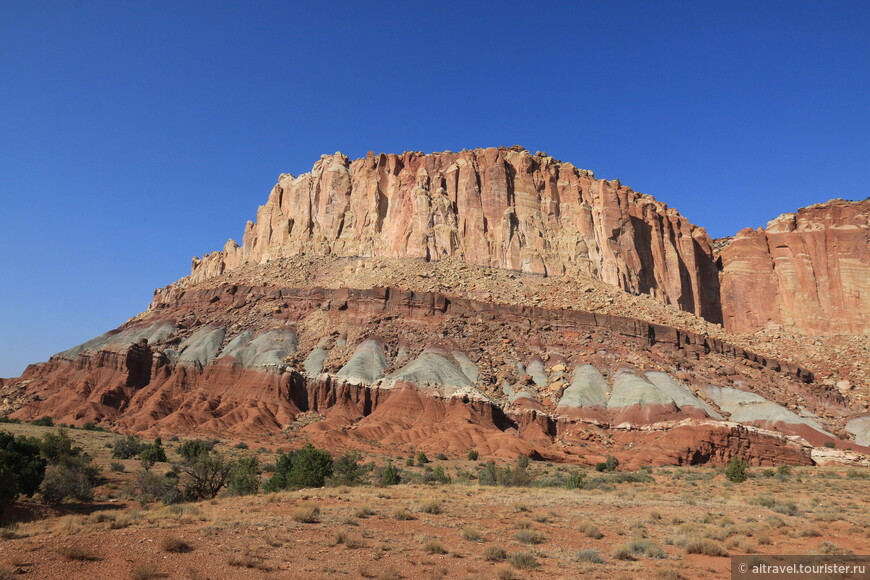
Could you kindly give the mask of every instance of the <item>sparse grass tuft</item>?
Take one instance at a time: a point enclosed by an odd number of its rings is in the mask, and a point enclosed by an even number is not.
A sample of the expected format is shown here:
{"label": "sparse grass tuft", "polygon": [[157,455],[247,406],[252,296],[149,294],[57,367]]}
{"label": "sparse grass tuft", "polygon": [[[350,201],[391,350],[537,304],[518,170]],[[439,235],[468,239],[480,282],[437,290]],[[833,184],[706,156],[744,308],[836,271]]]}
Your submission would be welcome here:
{"label": "sparse grass tuft", "polygon": [[447,552],[441,545],[438,541],[434,540],[430,540],[425,544],[424,548],[427,554],[433,555],[446,554]]}
{"label": "sparse grass tuft", "polygon": [[419,510],[424,513],[435,515],[442,513],[442,509],[440,501],[433,499],[429,499],[424,501],[420,503]]}
{"label": "sparse grass tuft", "polygon": [[498,546],[489,546],[484,550],[483,555],[484,560],[491,562],[499,562],[503,561],[507,559],[507,555],[506,551],[502,548]]}
{"label": "sparse grass tuft", "polygon": [[599,553],[597,549],[583,549],[578,552],[576,556],[576,560],[583,562],[587,562],[597,564],[603,563],[605,561]]}
{"label": "sparse grass tuft", "polygon": [[164,551],[175,553],[187,553],[193,551],[193,547],[186,541],[176,536],[167,536],[163,538],[161,545]]}
{"label": "sparse grass tuft", "polygon": [[580,524],[578,528],[580,532],[590,538],[595,539],[600,539],[604,537],[604,535],[592,522],[586,521]]}
{"label": "sparse grass tuft", "polygon": [[712,556],[727,557],[728,553],[721,545],[711,540],[704,538],[693,537],[687,540],[685,544],[685,549],[688,554],[698,554]]}
{"label": "sparse grass tuft", "polygon": [[68,560],[83,561],[95,561],[99,559],[91,550],[83,547],[73,545],[75,546],[64,546],[58,549],[58,553]]}
{"label": "sparse grass tuft", "polygon": [[319,507],[313,504],[305,503],[295,509],[292,514],[294,521],[301,523],[316,523],[319,521],[320,511]]}
{"label": "sparse grass tuft", "polygon": [[534,556],[530,553],[518,552],[511,555],[509,559],[510,564],[516,568],[522,570],[532,570],[538,568],[539,564]]}
{"label": "sparse grass tuft", "polygon": [[529,529],[523,529],[516,533],[514,537],[520,542],[528,544],[540,544],[544,542],[545,536],[541,533],[537,531]]}
{"label": "sparse grass tuft", "polygon": [[375,510],[371,508],[368,504],[354,508],[354,516],[357,518],[363,519],[376,514]]}
{"label": "sparse grass tuft", "polygon": [[397,520],[404,521],[413,520],[414,518],[413,516],[407,508],[396,508],[391,514],[393,518]]}
{"label": "sparse grass tuft", "polygon": [[474,542],[481,541],[482,537],[481,533],[477,529],[469,527],[462,528],[462,536],[465,540]]}

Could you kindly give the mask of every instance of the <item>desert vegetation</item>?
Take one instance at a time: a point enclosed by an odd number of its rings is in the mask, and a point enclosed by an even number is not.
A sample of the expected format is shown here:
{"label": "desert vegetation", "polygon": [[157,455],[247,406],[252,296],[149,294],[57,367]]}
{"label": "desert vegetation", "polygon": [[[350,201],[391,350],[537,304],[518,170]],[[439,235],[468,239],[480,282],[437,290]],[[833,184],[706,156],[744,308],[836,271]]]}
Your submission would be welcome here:
{"label": "desert vegetation", "polygon": [[[178,569],[188,577],[242,577],[250,573],[285,573],[292,577],[440,578],[445,577],[541,578],[564,572],[608,578],[636,577],[641,571],[660,578],[729,577],[729,555],[777,553],[859,553],[870,537],[866,488],[868,468],[753,467],[738,463],[739,478],[732,467],[653,467],[630,472],[605,457],[587,467],[550,463],[521,456],[508,461],[485,460],[467,450],[456,453],[368,454],[352,451],[336,454],[302,443],[272,452],[259,445],[203,439],[144,440],[102,431],[7,423],[0,435],[4,554],[0,555],[0,569],[37,576],[75,566],[95,577],[156,578]],[[296,548],[300,543],[329,557],[309,559]],[[133,539],[140,548],[131,553],[121,546]]]}

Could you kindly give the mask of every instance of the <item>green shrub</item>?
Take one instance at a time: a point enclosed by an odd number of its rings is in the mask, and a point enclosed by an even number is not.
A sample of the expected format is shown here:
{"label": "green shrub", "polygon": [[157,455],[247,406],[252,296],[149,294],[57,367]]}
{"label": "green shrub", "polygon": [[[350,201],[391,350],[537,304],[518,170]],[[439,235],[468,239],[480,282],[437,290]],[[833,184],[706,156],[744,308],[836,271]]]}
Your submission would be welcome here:
{"label": "green shrub", "polygon": [[384,466],[376,471],[375,475],[378,485],[383,486],[388,486],[400,484],[401,477],[398,471],[390,461]]}
{"label": "green shrub", "polygon": [[44,416],[31,422],[32,425],[48,427],[54,427],[53,419],[48,416]]}
{"label": "green shrub", "polygon": [[339,485],[354,486],[362,483],[365,475],[365,470],[360,463],[362,457],[360,453],[356,451],[351,451],[345,453],[335,461],[333,473],[330,483],[333,485]]}
{"label": "green shrub", "polygon": [[264,487],[265,491],[272,492],[287,489],[295,489],[319,487],[324,486],[326,481],[333,473],[333,458],[327,451],[317,449],[308,443],[305,447],[287,454],[280,453],[276,465],[276,470]]}
{"label": "green shrub", "polygon": [[18,495],[32,496],[38,489],[45,475],[46,461],[41,455],[39,444],[29,438],[16,437],[9,433],[0,430],[0,508],[3,504],[17,500]]}
{"label": "green shrub", "polygon": [[734,456],[726,468],[725,475],[728,480],[735,483],[741,483],[747,480],[746,470],[748,466],[747,462],[741,458]]}
{"label": "green shrub", "polygon": [[177,467],[185,475],[184,496],[191,501],[195,501],[214,498],[227,483],[232,466],[219,452],[206,452],[193,459],[184,461]]}
{"label": "green shrub", "polygon": [[186,440],[181,443],[178,448],[178,452],[184,461],[193,462],[199,458],[213,451],[215,446],[214,440]]}
{"label": "green shrub", "polygon": [[479,456],[479,452],[475,450],[469,450],[467,456],[468,460],[473,461],[477,461]]}
{"label": "green shrub", "polygon": [[430,461],[424,452],[420,452],[417,456],[417,457],[416,461],[418,466],[421,466],[430,462]]}
{"label": "green shrub", "polygon": [[167,457],[165,451],[162,445],[162,440],[158,437],[152,444],[146,444],[142,446],[138,455],[145,465],[149,467],[155,463],[160,462],[167,462]]}
{"label": "green shrub", "polygon": [[832,449],[836,447],[835,443],[832,441],[827,441],[824,443],[824,447],[826,448],[830,448]]}
{"label": "green shrub", "polygon": [[601,472],[613,472],[617,469],[619,462],[615,457],[611,455],[607,455],[605,462],[601,462],[597,463],[595,467],[596,471]]}
{"label": "green shrub", "polygon": [[116,459],[129,459],[138,456],[142,450],[143,444],[140,438],[130,435],[129,435],[124,438],[116,440],[112,445],[112,457]]}
{"label": "green shrub", "polygon": [[84,470],[78,469],[62,464],[50,464],[46,469],[45,476],[40,486],[40,491],[45,502],[49,504],[58,504],[68,498],[72,498],[81,501],[91,501],[93,497],[93,485]]}
{"label": "green shrub", "polygon": [[149,470],[141,469],[136,476],[136,484],[140,494],[140,498],[145,501],[159,501],[167,505],[175,504],[183,501],[183,496],[179,486],[178,478],[173,476],[161,476]]}
{"label": "green shrub", "polygon": [[232,464],[227,481],[227,493],[234,496],[251,495],[255,494],[259,491],[261,470],[259,466],[259,460],[255,457],[241,458],[233,464]]}

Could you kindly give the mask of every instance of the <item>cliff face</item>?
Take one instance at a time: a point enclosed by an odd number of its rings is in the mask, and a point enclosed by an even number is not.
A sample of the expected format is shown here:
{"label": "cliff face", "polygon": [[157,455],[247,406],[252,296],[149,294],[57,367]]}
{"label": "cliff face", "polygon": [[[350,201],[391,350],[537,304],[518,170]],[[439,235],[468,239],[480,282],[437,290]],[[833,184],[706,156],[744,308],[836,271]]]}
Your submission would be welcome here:
{"label": "cliff face", "polygon": [[721,294],[725,328],[739,332],[751,332],[770,325],[778,325],[809,334],[870,333],[870,205],[870,198],[857,202],[836,200],[803,208],[796,214],[786,214],[770,222],[765,229],[743,229],[722,252]]}
{"label": "cliff face", "polygon": [[264,205],[259,208],[256,223],[248,222],[241,247],[230,240],[223,250],[193,261],[191,281],[196,283],[248,262],[262,263],[271,259],[309,253],[347,257],[407,257],[435,261],[450,257],[472,264],[545,275],[584,273],[632,293],[643,293],[714,322],[721,322],[718,281],[710,240],[703,229],[692,225],[674,209],[614,181],[596,180],[591,172],[516,147],[430,154],[373,155],[353,161],[340,154],[322,157],[310,172],[296,177],[283,174]]}

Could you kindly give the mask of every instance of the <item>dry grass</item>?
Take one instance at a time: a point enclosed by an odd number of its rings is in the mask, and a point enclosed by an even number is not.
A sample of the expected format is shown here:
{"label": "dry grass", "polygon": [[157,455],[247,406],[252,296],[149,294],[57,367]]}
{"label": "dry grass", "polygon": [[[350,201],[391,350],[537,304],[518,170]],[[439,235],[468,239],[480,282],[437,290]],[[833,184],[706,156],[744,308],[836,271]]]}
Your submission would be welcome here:
{"label": "dry grass", "polygon": [[419,510],[420,512],[434,515],[441,514],[443,510],[442,509],[440,501],[435,499],[429,499],[420,503]]}
{"label": "dry grass", "polygon": [[503,561],[507,559],[507,555],[506,551],[502,548],[498,546],[489,546],[484,550],[483,555],[484,560],[491,562],[499,562]]}
{"label": "dry grass", "polygon": [[293,510],[292,517],[294,521],[301,523],[318,523],[321,512],[318,506],[310,503],[304,503]]}
{"label": "dry grass", "polygon": [[135,566],[130,573],[131,580],[151,580],[165,577],[165,575],[160,573],[154,565],[150,564]]}
{"label": "dry grass", "polygon": [[172,553],[187,553],[193,551],[193,546],[183,539],[176,536],[167,536],[162,539],[161,545],[164,551]]}
{"label": "dry grass", "polygon": [[58,549],[59,554],[68,560],[83,561],[95,561],[99,559],[92,550],[78,545],[71,546],[64,546]]}

